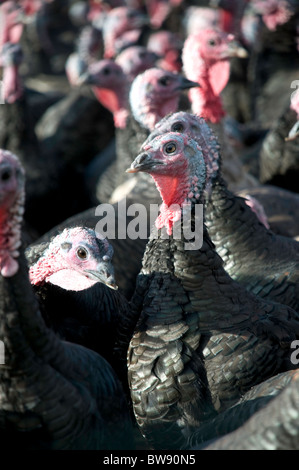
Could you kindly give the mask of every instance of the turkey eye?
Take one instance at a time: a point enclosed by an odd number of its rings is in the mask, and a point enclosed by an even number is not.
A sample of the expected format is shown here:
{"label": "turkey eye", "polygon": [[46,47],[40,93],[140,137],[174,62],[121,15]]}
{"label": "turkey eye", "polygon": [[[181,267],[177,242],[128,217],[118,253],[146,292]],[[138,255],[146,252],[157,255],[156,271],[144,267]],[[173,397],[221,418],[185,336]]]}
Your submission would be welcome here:
{"label": "turkey eye", "polygon": [[105,75],[109,75],[110,73],[109,67],[108,69],[107,67],[103,69],[103,74]]}
{"label": "turkey eye", "polygon": [[164,148],[165,152],[168,154],[174,153],[176,149],[176,145],[172,142],[167,144],[166,144]]}
{"label": "turkey eye", "polygon": [[172,125],[171,130],[175,132],[182,132],[184,131],[184,127],[182,123],[178,122],[177,122]]}
{"label": "turkey eye", "polygon": [[170,81],[170,78],[168,77],[162,77],[159,79],[159,83],[163,86],[165,86],[169,85]]}
{"label": "turkey eye", "polygon": [[12,174],[12,173],[8,168],[6,171],[5,169],[1,175],[1,179],[2,181],[6,181],[9,180]]}
{"label": "turkey eye", "polygon": [[88,254],[86,249],[82,247],[79,247],[77,250],[77,256],[81,259],[86,259]]}
{"label": "turkey eye", "polygon": [[216,41],[214,39],[210,39],[208,42],[209,45],[211,46],[215,46],[216,45]]}

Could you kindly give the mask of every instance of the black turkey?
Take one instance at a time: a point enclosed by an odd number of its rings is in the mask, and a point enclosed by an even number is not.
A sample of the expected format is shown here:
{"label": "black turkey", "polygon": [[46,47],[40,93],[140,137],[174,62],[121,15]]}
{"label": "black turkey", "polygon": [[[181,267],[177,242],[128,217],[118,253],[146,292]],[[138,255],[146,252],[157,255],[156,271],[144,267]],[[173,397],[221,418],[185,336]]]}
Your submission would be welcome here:
{"label": "black turkey", "polygon": [[0,165],[1,170],[0,189],[1,235],[0,264],[1,268],[0,285],[0,337],[4,344],[5,364],[0,364],[0,432],[3,448],[11,450],[65,449],[88,449],[92,450],[130,448],[134,447],[131,423],[123,390],[111,366],[98,354],[79,345],[62,341],[45,324],[41,316],[35,296],[29,281],[27,265],[21,244],[21,228],[24,199],[24,171],[18,160],[11,152],[1,150]]}
{"label": "black turkey", "polygon": [[[127,195],[134,186],[135,180],[128,182],[129,178],[125,171],[135,157],[149,132],[159,120],[167,114],[178,109],[181,91],[197,85],[179,74],[153,67],[137,75],[132,84],[128,77],[124,76],[119,65],[111,61],[105,60],[89,67],[89,72],[83,80],[93,85],[94,92],[100,101],[113,112],[116,131],[116,163],[98,179],[96,193],[98,201],[103,202],[110,200],[114,202]],[[142,190],[148,191],[150,196],[152,184],[149,183],[150,188],[146,189],[149,179],[140,175],[137,179],[139,183],[134,191],[141,193],[135,197],[140,202]],[[111,197],[112,190],[118,188],[118,192]],[[156,191],[154,187],[152,197],[156,198]],[[145,178],[144,188],[139,188]]]}
{"label": "black turkey", "polygon": [[110,362],[113,357],[117,328],[121,318],[126,315],[126,311],[129,307],[125,299],[115,289],[117,288],[114,277],[114,269],[112,263],[113,249],[107,240],[98,238],[94,230],[83,227],[73,227],[60,233],[49,243],[31,245],[26,250],[26,256],[29,267],[30,280],[38,299],[41,312],[47,325],[53,329],[62,339],[80,344],[99,353]]}
{"label": "black turkey", "polygon": [[[62,157],[61,152],[55,146],[51,146],[49,142],[41,143],[37,138],[32,121],[32,117],[26,94],[22,86],[22,79],[19,72],[19,67],[23,56],[19,45],[6,43],[2,50],[3,65],[4,101],[0,108],[0,113],[2,125],[0,131],[0,147],[5,148],[17,154],[21,160],[26,172],[26,208],[25,219],[38,233],[42,233],[69,216],[90,206],[89,200],[82,184],[83,178],[74,161]],[[72,193],[78,186],[82,187],[76,194]],[[36,214],[43,214],[43,217],[36,217]]]}
{"label": "black turkey", "polygon": [[189,94],[192,112],[206,119],[214,130],[223,148],[223,170],[230,188],[234,190],[257,185],[257,181],[250,175],[246,173],[236,152],[230,142],[225,126],[226,112],[223,106],[221,93],[229,81],[230,73],[230,61],[232,57],[238,57],[240,58],[248,56],[246,50],[235,40],[233,34],[228,34],[215,27],[208,27],[188,36],[185,41],[182,53],[183,69],[188,79],[199,82],[200,87],[194,88],[190,90]]}
{"label": "black turkey", "polygon": [[296,241],[275,234],[264,225],[251,209],[243,198],[238,197],[228,189],[226,182],[221,175],[221,155],[216,137],[203,119],[191,114],[181,112],[168,116],[158,123],[154,132],[149,136],[148,141],[158,135],[172,130],[180,132],[187,132],[197,141],[202,150],[207,167],[207,200],[206,221],[209,233],[214,243],[218,253],[223,259],[225,268],[232,278],[236,280],[250,291],[262,297],[286,304],[299,311],[299,290],[298,286],[299,274],[299,245]]}
{"label": "black turkey", "polygon": [[260,298],[250,293],[230,277],[223,268],[223,262],[217,253],[200,216],[203,200],[203,191],[206,179],[206,168],[201,147],[186,134],[171,132],[157,137],[143,146],[143,152],[138,155],[128,171],[135,172],[144,171],[152,175],[161,194],[163,202],[143,258],[143,266],[137,281],[136,292],[132,300],[140,314],[128,352],[128,371],[131,394],[135,415],[142,432],[154,448],[176,448],[184,444],[188,432],[213,416],[216,412],[224,409],[236,402],[249,388],[279,372],[293,368],[290,358],[290,342],[298,332],[298,314],[289,307]]}

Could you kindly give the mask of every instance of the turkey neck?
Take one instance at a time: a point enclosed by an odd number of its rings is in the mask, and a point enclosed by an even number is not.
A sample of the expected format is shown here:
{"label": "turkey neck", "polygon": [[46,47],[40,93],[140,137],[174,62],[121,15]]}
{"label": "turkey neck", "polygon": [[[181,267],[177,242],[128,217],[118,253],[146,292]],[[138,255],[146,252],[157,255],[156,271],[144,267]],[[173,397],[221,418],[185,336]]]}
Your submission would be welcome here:
{"label": "turkey neck", "polygon": [[[194,219],[194,214],[192,214],[192,232],[202,230],[202,243],[200,249],[189,249],[191,240],[187,240],[183,235],[181,240],[177,239],[170,235],[169,239],[164,240],[165,234],[164,229],[158,231],[158,238],[151,236],[144,255],[142,273],[147,274],[155,272],[157,265],[156,253],[158,253],[159,259],[159,273],[169,274],[181,280],[184,285],[188,285],[193,276],[196,281],[197,289],[204,285],[207,289],[202,292],[203,298],[209,297],[208,285],[217,283],[217,276],[218,272],[223,271],[222,260],[215,250],[215,249],[203,220],[199,217],[195,226]],[[183,230],[183,220],[180,221],[182,232]],[[197,226],[202,223],[201,227]]]}
{"label": "turkey neck", "polygon": [[[194,427],[198,426],[215,413],[210,394],[203,359],[202,335],[199,329],[197,312],[193,311],[188,293],[189,276],[198,271],[197,260],[184,249],[183,241],[174,240],[172,235],[167,239],[162,239],[162,231],[158,230],[158,238],[151,237],[144,256],[144,265],[138,279],[134,300],[138,307],[138,299],[142,298],[141,313],[129,348],[128,359],[129,380],[136,418],[141,427],[142,432],[155,448],[177,449],[186,443],[186,435]],[[203,253],[200,262],[208,257]],[[202,282],[204,278],[204,272],[202,272]]]}

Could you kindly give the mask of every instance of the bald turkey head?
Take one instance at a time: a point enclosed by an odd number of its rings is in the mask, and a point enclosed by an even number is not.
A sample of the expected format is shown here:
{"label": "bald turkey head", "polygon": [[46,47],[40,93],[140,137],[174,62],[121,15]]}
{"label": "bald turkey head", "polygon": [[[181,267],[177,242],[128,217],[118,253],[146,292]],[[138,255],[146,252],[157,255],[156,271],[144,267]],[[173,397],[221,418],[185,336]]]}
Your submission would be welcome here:
{"label": "bald turkey head", "polygon": [[114,60],[104,59],[89,65],[87,72],[80,77],[78,81],[79,85],[90,84],[97,99],[105,107],[113,114],[114,120],[116,127],[124,128],[126,124],[126,119],[128,115],[128,93],[129,81],[121,66],[116,64]]}
{"label": "bald turkey head", "polygon": [[174,33],[170,31],[164,30],[160,30],[162,31],[155,32],[150,35],[147,45],[148,49],[156,53],[160,58],[158,65],[160,68],[174,72],[181,72],[182,66],[181,58],[182,42],[178,36]]}
{"label": "bald turkey head", "polygon": [[118,55],[115,60],[116,63],[121,66],[124,72],[127,76],[129,80],[133,81],[134,78],[139,74],[150,68],[154,67],[156,62],[160,58],[155,52],[151,51],[145,47],[136,45],[127,48]]}
{"label": "bald turkey head", "polygon": [[131,37],[132,30],[136,32],[136,41],[141,33],[141,27],[146,23],[147,19],[145,15],[141,11],[125,6],[120,6],[112,9],[107,13],[103,23],[103,28],[102,28],[104,44],[104,58],[109,59],[114,58],[116,54],[121,48],[121,41],[126,41],[126,36],[128,33]]}
{"label": "bald turkey head", "polygon": [[134,173],[141,171],[148,173],[152,176],[161,195],[163,203],[160,209],[160,214],[156,222],[156,228],[166,227],[168,235],[172,233],[174,223],[180,220],[184,206],[201,202],[202,193],[205,187],[206,177],[206,168],[201,147],[187,134],[182,134],[174,132],[169,132],[155,138],[142,147],[143,152],[138,155],[131,165],[127,172]]}
{"label": "bald turkey head", "polygon": [[114,269],[112,264],[113,248],[106,239],[98,238],[95,232],[91,229],[83,227],[76,227],[66,229],[54,238],[45,251],[43,255],[30,269],[30,280],[33,285],[40,285],[46,282],[56,285],[66,290],[80,291],[93,286],[95,283],[100,282],[114,289],[117,289],[114,277]]}
{"label": "bald turkey head", "polygon": [[151,68],[140,74],[135,78],[132,84],[129,97],[132,113],[137,122],[145,128],[152,130],[157,122],[166,115],[177,110],[181,91],[195,86],[199,86],[198,83],[192,81],[179,74],[157,68]]}
{"label": "bald turkey head", "polygon": [[273,31],[277,29],[278,26],[286,23],[290,19],[294,12],[293,8],[292,1],[286,0],[251,0],[252,7],[256,12],[261,15],[264,22],[268,29]]}
{"label": "bald turkey head", "polygon": [[180,111],[166,116],[156,124],[155,128],[149,135],[144,144],[145,146],[158,136],[162,135],[168,132],[174,132],[187,134],[198,143],[202,150],[206,168],[206,190],[210,189],[213,179],[217,177],[221,164],[220,147],[214,133],[203,118],[183,111]]}
{"label": "bald turkey head", "polygon": [[207,28],[195,34],[189,35],[184,44],[182,55],[183,67],[186,77],[199,83],[202,88],[198,89],[190,90],[189,95],[193,112],[214,123],[219,122],[225,114],[222,104],[220,94],[228,82],[230,73],[230,58],[235,57],[239,57],[243,58],[247,56],[247,51],[236,42],[233,35],[225,33],[214,28]]}

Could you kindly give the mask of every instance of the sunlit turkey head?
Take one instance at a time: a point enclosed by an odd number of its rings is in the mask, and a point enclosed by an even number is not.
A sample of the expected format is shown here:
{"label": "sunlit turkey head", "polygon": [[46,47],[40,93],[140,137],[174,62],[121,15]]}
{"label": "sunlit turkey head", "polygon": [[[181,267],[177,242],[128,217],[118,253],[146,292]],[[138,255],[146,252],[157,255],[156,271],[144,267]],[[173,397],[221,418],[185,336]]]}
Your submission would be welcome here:
{"label": "sunlit turkey head", "polygon": [[112,264],[113,248],[105,238],[98,238],[96,232],[91,229],[83,227],[75,227],[73,228],[68,228],[54,238],[42,256],[30,269],[30,280],[33,285],[41,285],[45,283],[50,283],[66,290],[79,291],[89,288],[98,282],[102,283],[114,289],[116,288],[114,276],[114,269]]}
{"label": "sunlit turkey head", "polygon": [[201,116],[210,122],[215,123],[219,122],[225,115],[220,94],[227,84],[230,76],[230,58],[237,57],[243,58],[247,56],[247,51],[236,42],[233,35],[225,33],[214,28],[209,28],[188,36],[184,44],[182,55],[183,69],[187,78],[200,84],[200,88],[196,89],[190,90],[189,95],[192,106],[192,111]]}
{"label": "sunlit turkey head", "polygon": [[206,175],[207,179],[206,184],[206,190],[209,191],[214,178],[218,176],[219,171],[221,164],[220,147],[217,139],[214,133],[203,118],[187,112],[181,111],[166,116],[160,121],[156,125],[154,129],[150,134],[144,144],[145,146],[157,137],[169,132],[186,133],[193,139],[196,141],[202,150],[206,166]]}
{"label": "sunlit turkey head", "polygon": [[137,122],[146,129],[152,130],[157,122],[166,115],[177,110],[179,102],[180,94],[184,89],[188,89],[194,86],[198,86],[198,83],[190,81],[182,75],[157,68],[151,68],[136,77],[132,84],[129,97],[132,113]]}
{"label": "sunlit turkey head", "polygon": [[169,132],[157,137],[143,146],[142,151],[133,162],[127,172],[134,173],[142,171],[148,173],[152,176],[161,195],[163,202],[160,208],[160,214],[156,221],[156,227],[159,228],[165,227],[169,236],[172,232],[174,223],[181,219],[182,211],[185,205],[192,205],[202,202],[202,196],[206,180],[206,168],[202,150],[195,140],[194,140],[187,134],[182,134],[173,132]]}

